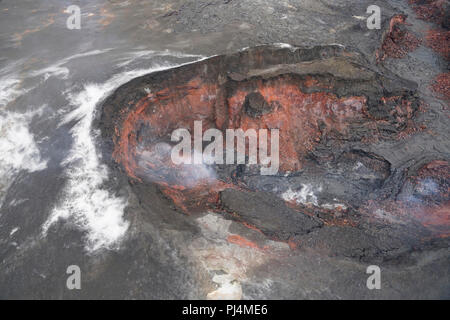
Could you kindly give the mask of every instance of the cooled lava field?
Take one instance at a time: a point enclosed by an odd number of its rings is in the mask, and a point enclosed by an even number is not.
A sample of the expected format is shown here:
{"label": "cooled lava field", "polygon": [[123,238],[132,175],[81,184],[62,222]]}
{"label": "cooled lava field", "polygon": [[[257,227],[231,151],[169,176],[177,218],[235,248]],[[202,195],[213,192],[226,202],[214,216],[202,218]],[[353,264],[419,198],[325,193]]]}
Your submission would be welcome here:
{"label": "cooled lava field", "polygon": [[[81,6],[82,28],[70,31],[66,26],[70,1],[2,1],[0,10],[0,299],[450,299],[450,225],[449,0],[390,0],[381,2],[336,0],[224,0],[92,1]],[[175,131],[192,132],[187,144],[198,163],[174,163],[173,151],[179,141],[173,137]],[[380,28],[368,29],[368,7],[375,4],[381,9]],[[81,289],[69,289],[67,267],[75,266],[81,271]],[[367,269],[375,266],[381,270],[381,288],[370,288]],[[251,137],[227,139],[231,132],[259,132],[253,143]],[[214,149],[215,162],[204,155],[213,146],[224,147],[223,154]]]}

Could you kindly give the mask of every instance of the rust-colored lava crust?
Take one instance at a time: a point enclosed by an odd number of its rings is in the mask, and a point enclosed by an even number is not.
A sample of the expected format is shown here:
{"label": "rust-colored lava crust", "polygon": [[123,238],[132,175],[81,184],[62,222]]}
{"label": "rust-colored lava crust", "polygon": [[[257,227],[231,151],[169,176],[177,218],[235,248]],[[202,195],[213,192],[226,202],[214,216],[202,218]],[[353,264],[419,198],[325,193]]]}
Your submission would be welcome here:
{"label": "rust-colored lava crust", "polygon": [[437,24],[441,24],[445,26],[449,23],[448,21],[449,15],[448,10],[450,9],[448,5],[448,0],[409,0],[408,2],[411,4],[418,18],[427,21],[433,22]]}
{"label": "rust-colored lava crust", "polygon": [[436,77],[432,85],[432,90],[442,96],[445,100],[450,100],[450,74],[449,72],[438,75],[437,77]]}
{"label": "rust-colored lava crust", "polygon": [[450,60],[450,31],[441,29],[432,29],[427,32],[426,39],[426,44],[436,52],[440,55],[447,60]]}
{"label": "rust-colored lava crust", "polygon": [[446,60],[450,60],[450,2],[447,0],[408,0],[414,10],[418,18],[436,24],[433,28],[427,31],[425,38],[425,44],[439,54]]}
{"label": "rust-colored lava crust", "polygon": [[384,38],[381,48],[377,54],[377,61],[383,61],[388,57],[397,59],[404,58],[409,52],[413,51],[421,44],[421,40],[405,28],[407,16],[400,14],[396,15],[391,19],[389,29]]}
{"label": "rust-colored lava crust", "polygon": [[[332,131],[342,135],[347,135],[351,122],[362,121],[367,117],[366,97],[360,96],[338,97],[330,92],[316,92],[306,93],[302,91],[309,79],[302,79],[288,75],[266,80],[260,79],[241,82],[238,87],[230,89],[231,95],[224,97],[222,91],[227,89],[205,83],[199,77],[192,80],[186,85],[160,91],[142,98],[136,105],[136,109],[130,113],[117,131],[122,133],[117,137],[114,152],[114,160],[121,163],[131,177],[142,179],[142,170],[154,173],[156,165],[165,166],[170,165],[170,158],[158,159],[154,145],[147,145],[142,132],[162,141],[178,128],[188,128],[190,132],[194,132],[194,120],[203,120],[203,132],[211,128],[226,129],[256,129],[280,129],[280,168],[282,172],[297,171],[302,168],[305,155],[312,151],[323,136]],[[270,113],[257,117],[253,117],[245,112],[243,107],[246,97],[252,93],[258,93],[274,108]],[[404,109],[399,105],[399,116],[408,117],[408,105]],[[160,181],[156,173],[154,179]],[[188,182],[178,181],[182,185]]]}

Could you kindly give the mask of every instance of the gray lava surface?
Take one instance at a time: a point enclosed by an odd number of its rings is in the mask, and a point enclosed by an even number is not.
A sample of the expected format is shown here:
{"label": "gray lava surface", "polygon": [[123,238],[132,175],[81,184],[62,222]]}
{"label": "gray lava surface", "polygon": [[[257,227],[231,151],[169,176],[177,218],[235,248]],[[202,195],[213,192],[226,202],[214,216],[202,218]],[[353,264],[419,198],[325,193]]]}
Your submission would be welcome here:
{"label": "gray lava surface", "polygon": [[[0,0],[0,299],[318,299],[450,299],[450,222],[450,123],[448,100],[431,89],[437,75],[448,73],[448,60],[427,42],[427,31],[449,26],[420,18],[420,12],[406,0],[390,0],[376,3],[381,9],[381,29],[367,29],[368,8],[374,1],[322,0],[183,0],[96,0],[81,4],[81,30],[69,30],[66,25],[72,1]],[[169,133],[180,125],[200,118],[216,129],[266,124],[282,119],[281,138],[281,169],[278,175],[261,176],[259,166],[219,165],[184,171],[174,170],[164,158]],[[81,290],[68,290],[66,269],[73,264],[81,269]],[[369,290],[366,285],[370,264],[381,268],[381,290]],[[206,93],[214,95],[203,110],[195,101]],[[214,178],[207,185],[197,184],[198,178]],[[442,10],[448,13],[448,0]]]}

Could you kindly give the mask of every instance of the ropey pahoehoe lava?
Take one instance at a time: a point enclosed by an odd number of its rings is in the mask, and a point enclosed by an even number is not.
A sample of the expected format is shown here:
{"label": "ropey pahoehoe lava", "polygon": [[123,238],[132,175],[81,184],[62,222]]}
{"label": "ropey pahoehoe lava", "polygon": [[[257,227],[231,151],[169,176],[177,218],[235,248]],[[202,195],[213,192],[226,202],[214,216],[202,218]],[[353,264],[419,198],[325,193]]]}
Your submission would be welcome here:
{"label": "ropey pahoehoe lava", "polygon": [[[332,254],[369,259],[397,254],[405,247],[410,249],[422,245],[426,239],[445,239],[449,233],[449,164],[446,160],[425,155],[395,167],[387,160],[373,151],[372,144],[404,139],[422,128],[416,117],[424,108],[416,93],[417,84],[393,74],[379,65],[371,64],[360,55],[336,45],[303,48],[284,45],[266,45],[243,50],[234,54],[222,55],[137,78],[120,87],[103,104],[98,124],[101,129],[104,155],[113,168],[126,175],[139,197],[145,198],[145,186],[157,185],[164,197],[178,208],[181,214],[193,214],[211,210],[258,230],[271,239],[288,242],[293,249],[299,245],[324,248]],[[279,172],[274,175],[261,175],[259,164],[175,165],[171,160],[171,134],[175,129],[184,128],[194,132],[194,121],[202,121],[202,130],[215,128],[225,133],[226,129],[279,129]]]}

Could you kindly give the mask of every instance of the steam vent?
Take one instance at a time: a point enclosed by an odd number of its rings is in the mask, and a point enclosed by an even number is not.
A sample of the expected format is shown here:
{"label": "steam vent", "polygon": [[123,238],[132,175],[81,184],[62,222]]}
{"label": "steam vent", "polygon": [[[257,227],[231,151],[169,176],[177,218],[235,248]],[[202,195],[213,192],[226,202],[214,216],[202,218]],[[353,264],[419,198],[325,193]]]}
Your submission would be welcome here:
{"label": "steam vent", "polygon": [[[306,48],[276,45],[256,47],[136,78],[121,87],[103,103],[99,124],[104,142],[104,155],[120,175],[126,177],[142,203],[157,189],[160,198],[174,207],[179,214],[194,219],[206,212],[217,212],[221,218],[237,222],[258,233],[259,241],[269,240],[288,244],[293,251],[306,247],[321,251],[331,256],[340,256],[369,262],[400,259],[404,253],[429,245],[444,245],[450,230],[449,209],[449,162],[429,154],[394,164],[376,152],[372,145],[395,143],[421,128],[416,119],[422,105],[416,94],[416,84],[370,64],[358,54],[336,46],[322,46]],[[262,175],[260,164],[248,164],[249,141],[246,145],[246,164],[173,164],[170,150],[176,143],[170,139],[173,132],[180,127],[194,133],[194,121],[202,121],[201,134],[214,127],[225,135],[227,129],[279,129],[279,171],[272,175]],[[235,236],[230,240],[256,249],[263,246],[242,236]],[[203,141],[200,154],[207,144]],[[193,133],[191,145],[195,145]]]}

